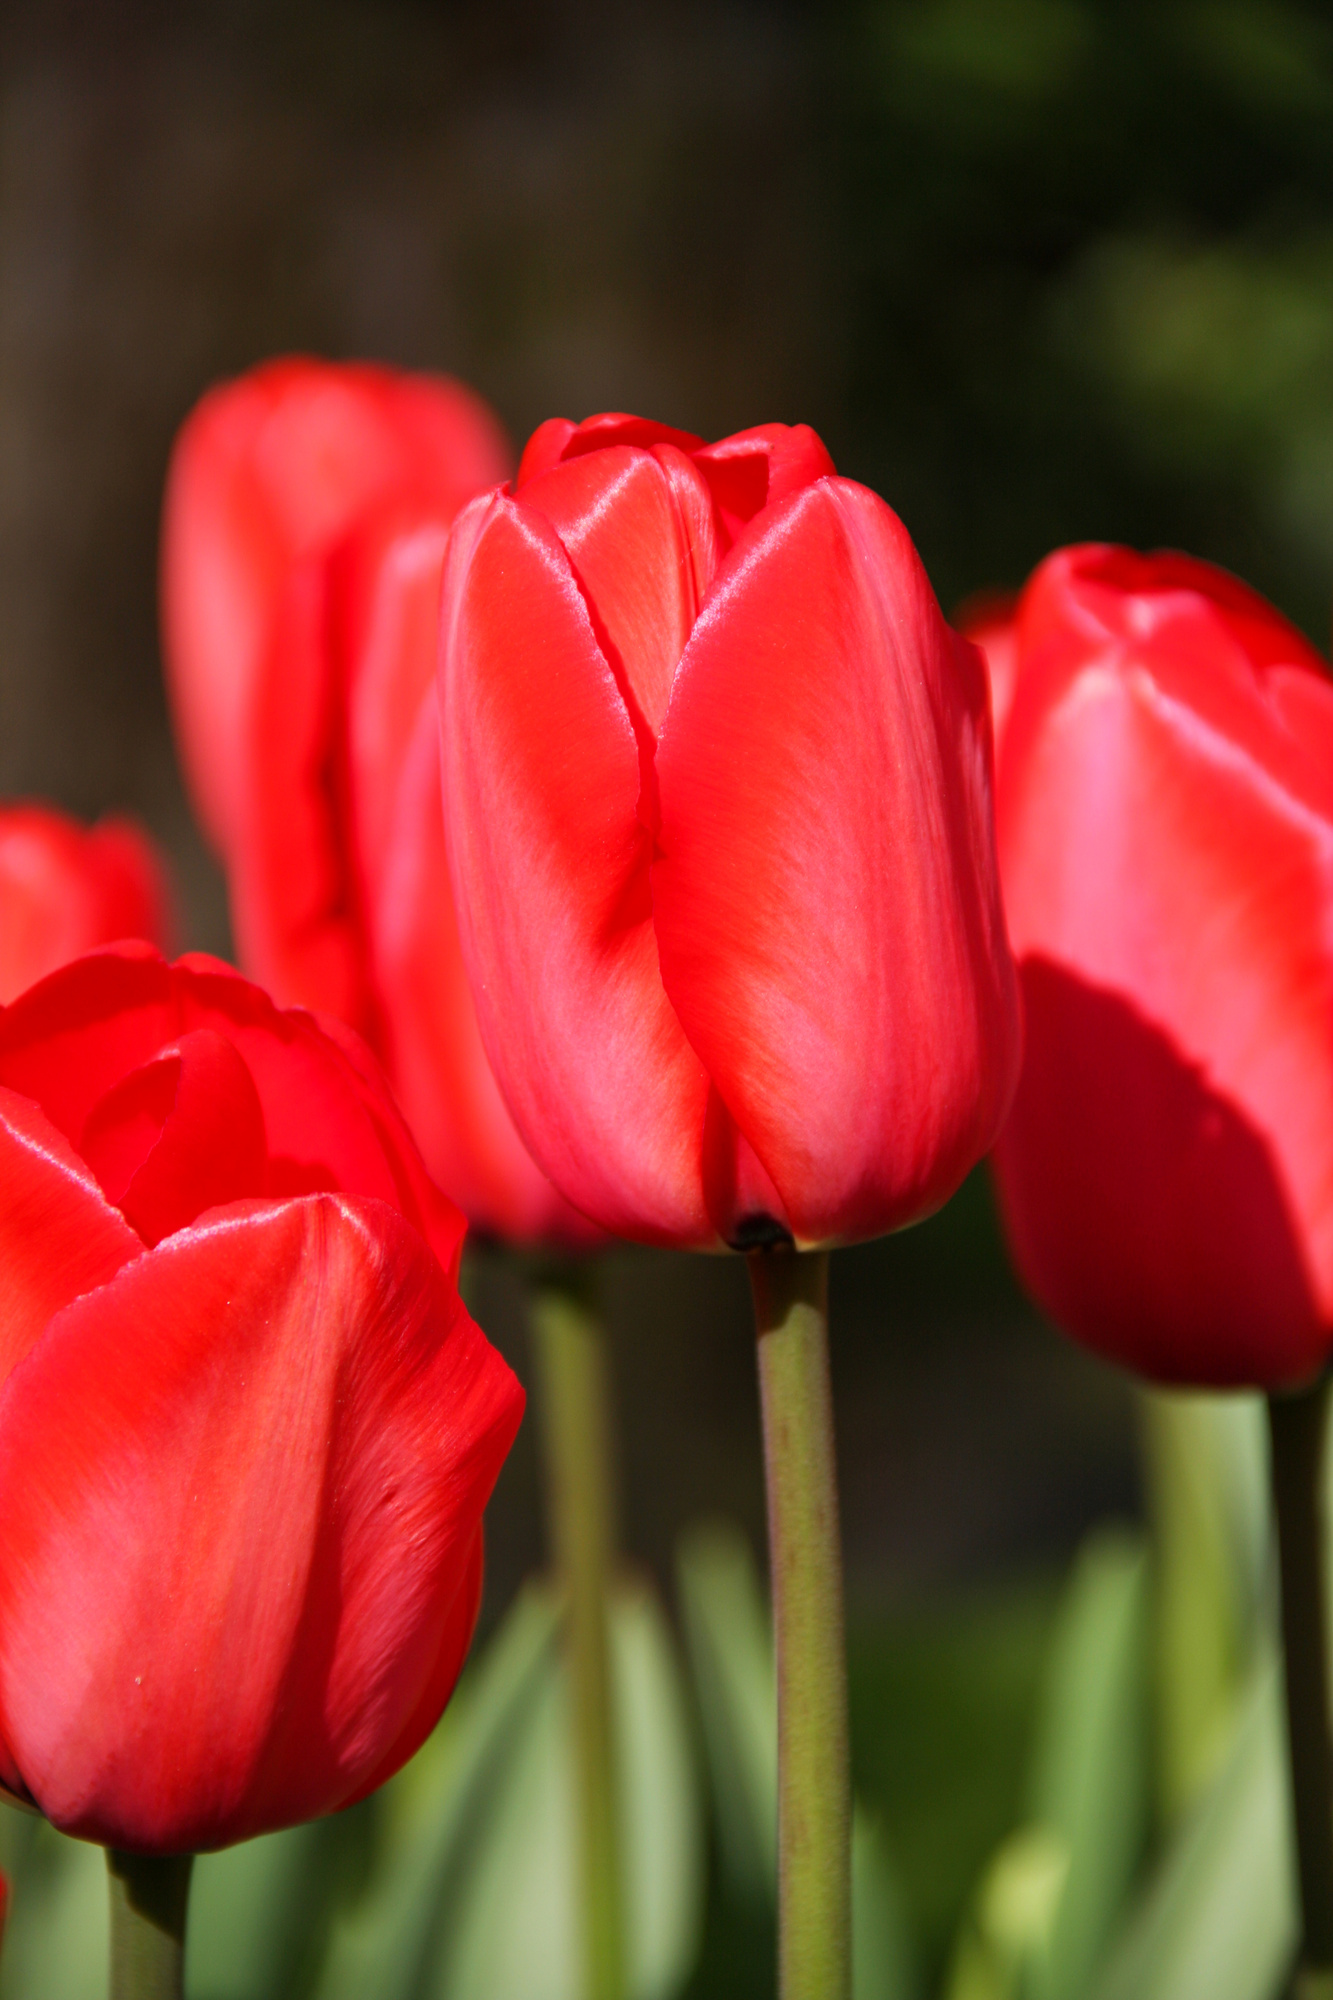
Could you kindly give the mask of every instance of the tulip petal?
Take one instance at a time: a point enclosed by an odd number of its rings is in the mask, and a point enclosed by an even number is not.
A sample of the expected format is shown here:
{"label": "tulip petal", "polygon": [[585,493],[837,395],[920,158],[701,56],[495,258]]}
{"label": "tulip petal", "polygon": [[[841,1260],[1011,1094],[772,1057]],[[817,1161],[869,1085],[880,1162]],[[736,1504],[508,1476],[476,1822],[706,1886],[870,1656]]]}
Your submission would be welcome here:
{"label": "tulip petal", "polygon": [[33,1101],[0,1087],[0,1341],[0,1382],[4,1381],[41,1336],[52,1315],[80,1294],[106,1283],[123,1264],[143,1254],[143,1244],[116,1209],[109,1204],[89,1170]]}
{"label": "tulip petal", "polygon": [[172,1238],[60,1313],[0,1397],[0,1703],[5,1735],[26,1785],[58,1826],[104,1843],[163,1853],[205,1849],[329,1812],[356,1793],[416,1719],[454,1630],[475,1617],[475,1546],[483,1506],[517,1426],[523,1397],[509,1370],[469,1319],[415,1232],[383,1205],[321,1196],[229,1212]]}
{"label": "tulip petal", "polygon": [[462,514],[451,538],[444,583],[440,694],[447,843],[462,945],[491,1066],[534,1158],[578,1207],[613,1233],[686,1243],[714,1240],[702,1194],[700,1150],[708,1083],[662,990],[649,907],[647,833],[640,819],[640,745],[610,664],[600,649],[570,563],[544,515],[501,495]]}
{"label": "tulip petal", "polygon": [[[1111,656],[1070,677],[1063,697],[1040,714],[1022,674],[1002,773],[998,829],[1011,933],[1020,961],[1053,963],[1091,993],[1126,1004],[1198,1083],[1193,1095],[1136,1082],[1129,1052],[1122,1098],[1090,1098],[1089,1115],[1103,1116],[1106,1166],[1138,1185],[1155,1105],[1155,1148],[1164,1160],[1185,1158],[1194,1124],[1217,1126],[1189,1107],[1216,1100],[1250,1141],[1237,1160],[1266,1148],[1272,1188],[1263,1213],[1285,1208],[1308,1269],[1281,1288],[1266,1275],[1279,1231],[1261,1225],[1257,1197],[1249,1233],[1219,1223],[1249,1184],[1219,1141],[1174,1181],[1179,1245],[1169,1263],[1118,1241],[1091,1207],[1077,1232],[1067,1217],[1069,1256],[1087,1263],[1098,1235],[1119,1268],[1092,1313],[1100,1327],[1139,1285],[1120,1335],[1188,1362],[1203,1380],[1270,1380],[1261,1350],[1288,1318],[1305,1341],[1309,1306],[1287,1309],[1304,1287],[1327,1322],[1333,1314],[1333,1133],[1327,1111],[1333,1089],[1333,949],[1326,916],[1333,903],[1333,824],[1285,781],[1300,769],[1284,726],[1266,718],[1276,766],[1260,756],[1254,683],[1238,688],[1239,727],[1230,730],[1162,686],[1149,666]],[[1099,1061],[1098,1015],[1041,987],[1049,1060],[1037,1049],[1014,1110],[1021,1128],[1045,1129],[1050,1114],[1033,1095],[1067,1063]],[[1219,1344],[1241,1301],[1267,1288],[1271,1311],[1249,1317],[1253,1347],[1234,1337],[1222,1374],[1207,1365],[1208,1324]],[[1061,1148],[1039,1152],[1042,1174],[1072,1185],[1072,1154],[1096,1143],[1081,1119],[1069,1126]],[[1188,1270],[1189,1316],[1162,1297],[1166,1269]],[[1309,701],[1333,715],[1333,689],[1322,676],[1309,675]],[[1198,1204],[1187,1228],[1177,1211]]]}
{"label": "tulip petal", "polygon": [[40,806],[20,805],[0,812],[0,1002],[5,1003],[72,957],[122,938],[139,937],[162,944],[168,929],[168,896],[161,867],[147,837],[129,820],[108,817],[90,830],[64,815]]}
{"label": "tulip petal", "polygon": [[[824,479],[764,513],[724,562],[680,665],[658,748],[659,850],[651,875],[655,921],[665,987],[725,1106],[776,1186],[798,1240],[853,1238],[910,1221],[938,1204],[989,1144],[1012,1094],[1018,1054],[1017,1004],[990,848],[990,746],[981,658],[946,627],[905,529],[879,498],[847,481]],[[753,1219],[735,1211],[719,1225],[735,1241]]]}
{"label": "tulip petal", "polygon": [[465,1225],[455,1208],[432,1186],[372,1058],[349,1030],[274,1006],[269,997],[222,962],[192,954],[169,966],[149,947],[127,945],[89,955],[51,975],[0,1014],[0,1083],[33,1098],[75,1147],[94,1105],[119,1079],[195,1029],[213,1030],[236,1045],[260,1099],[269,1149],[268,1193],[279,1194],[334,1188],[392,1202],[421,1230],[446,1269],[453,1269]]}
{"label": "tulip petal", "polygon": [[400,767],[396,820],[379,893],[371,910],[373,959],[378,980],[393,1002],[384,1006],[386,1054],[392,1080],[431,1172],[473,1222],[515,1241],[557,1241],[586,1248],[596,1230],[560,1197],[518,1136],[486,1055],[461,950],[445,848],[437,700],[433,683],[428,689],[411,749]]}
{"label": "tulip petal", "polygon": [[[643,719],[655,740],[665,711],[675,670],[703,595],[695,580],[711,578],[712,510],[706,485],[680,451],[671,451],[671,475],[651,452],[625,447],[610,447],[563,463],[528,482],[521,504],[541,511],[554,528],[587,599],[601,649],[617,673],[623,692],[628,685],[632,713]],[[693,506],[682,507],[676,491],[693,486]]]}
{"label": "tulip petal", "polygon": [[428,497],[451,514],[472,494],[505,478],[507,448],[493,416],[471,391],[448,379],[401,375],[376,367],[283,358],[207,394],[182,429],[173,452],[164,507],[161,595],[168,680],[187,776],[208,836],[228,859],[242,832],[252,706],[270,639],[273,608],[292,564],[329,547],[357,513],[390,492]]}
{"label": "tulip petal", "polygon": [[268,1166],[263,1115],[251,1076],[233,1042],[210,1030],[196,1030],[120,1081],[92,1108],[79,1148],[107,1194],[150,1247],[209,1208],[267,1193]]}

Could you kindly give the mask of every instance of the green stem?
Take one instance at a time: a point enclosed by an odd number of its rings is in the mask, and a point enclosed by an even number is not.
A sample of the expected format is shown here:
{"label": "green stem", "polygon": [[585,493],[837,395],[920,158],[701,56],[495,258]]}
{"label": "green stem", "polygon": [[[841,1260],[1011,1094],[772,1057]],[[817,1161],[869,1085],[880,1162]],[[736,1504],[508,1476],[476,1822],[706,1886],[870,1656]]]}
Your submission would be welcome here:
{"label": "green stem", "polygon": [[778,1691],[779,1985],[781,2000],[849,2000],[851,1988],[850,1793],[842,1576],[827,1330],[828,1253],[761,1249],[748,1257],[757,1329],[766,1473]]}
{"label": "green stem", "polygon": [[111,1913],[111,1959],[110,2000],[183,2000],[186,1918],[193,1855],[152,1856],[107,1849]]}
{"label": "green stem", "polygon": [[1302,1916],[1302,1940],[1296,1993],[1333,1993],[1333,1735],[1330,1731],[1323,1483],[1329,1383],[1326,1376],[1302,1392],[1268,1397],[1272,1482],[1278,1533],[1288,1733]]}
{"label": "green stem", "polygon": [[585,1973],[587,2000],[624,2000],[626,1981],[607,1605],[607,1592],[614,1552],[613,1511],[606,1357],[604,1332],[570,1287],[548,1282],[539,1288],[532,1308],[540,1366],[554,1555],[568,1598],[567,1644],[574,1705],[574,1732],[579,1806]]}

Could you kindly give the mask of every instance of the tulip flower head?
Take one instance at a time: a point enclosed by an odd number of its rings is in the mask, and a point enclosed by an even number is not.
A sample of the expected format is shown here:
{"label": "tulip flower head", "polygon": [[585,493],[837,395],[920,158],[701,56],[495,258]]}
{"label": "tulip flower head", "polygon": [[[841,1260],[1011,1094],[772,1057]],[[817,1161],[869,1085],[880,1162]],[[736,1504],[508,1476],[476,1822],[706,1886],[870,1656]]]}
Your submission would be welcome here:
{"label": "tulip flower head", "polygon": [[1034,573],[1017,608],[1017,680],[998,768],[997,822],[1003,889],[1026,1009],[1026,1058],[1015,1106],[994,1157],[1001,1201],[1018,1267],[1037,1298],[1070,1333],[1146,1374],[1169,1381],[1276,1388],[1310,1378],[1333,1348],[1333,686],[1316,651],[1259,597],[1222,572],[1188,558],[1088,545],[1055,553]]}
{"label": "tulip flower head", "polygon": [[369,1041],[384,1064],[433,1175],[476,1225],[509,1239],[586,1246],[597,1232],[558,1195],[517,1135],[482,1046],[459,948],[444,851],[435,691],[440,575],[448,529],[461,502],[507,476],[509,459],[497,422],[460,384],[361,367],[298,361],[269,364],[207,396],[180,434],[168,490],[163,537],[164,640],[180,744],[199,808],[226,861],[237,946],[244,968],[280,1000],[338,1016]]}
{"label": "tulip flower head", "polygon": [[679,1246],[829,1243],[874,1235],[930,1212],[990,1144],[1008,1103],[1018,1063],[1018,1015],[992,851],[988,704],[980,656],[947,627],[904,527],[878,496],[838,475],[810,429],[772,425],[712,444],[640,419],[614,415],[542,426],[528,445],[516,484],[475,501],[455,521],[445,561],[440,662],[443,803],[454,899],[483,1042],[521,1134],[550,1179],[584,1212],[613,1233]]}
{"label": "tulip flower head", "polygon": [[464,1221],[433,1187],[368,1051],[274,1005],[226,966],[198,957],[169,966],[146,946],[125,946],[72,962],[0,1012],[0,1216],[6,1277],[0,1340],[0,1781],[67,1831],[120,1848],[170,1854],[215,1847],[335,1810],[372,1790],[412,1754],[441,1713],[463,1661],[480,1601],[483,1507],[520,1419],[523,1392],[459,1303],[455,1279]]}
{"label": "tulip flower head", "polygon": [[0,1005],[5,1003],[71,958],[123,938],[138,938],[165,947],[170,927],[169,898],[164,868],[149,839],[133,821],[113,814],[87,829],[69,816],[42,804],[22,803],[0,808]]}

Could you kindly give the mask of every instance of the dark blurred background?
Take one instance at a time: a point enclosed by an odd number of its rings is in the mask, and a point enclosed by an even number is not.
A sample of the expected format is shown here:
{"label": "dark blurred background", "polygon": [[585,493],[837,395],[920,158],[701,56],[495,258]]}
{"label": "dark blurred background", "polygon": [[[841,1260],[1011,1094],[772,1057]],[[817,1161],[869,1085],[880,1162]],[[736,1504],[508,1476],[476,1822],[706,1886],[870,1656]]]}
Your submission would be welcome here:
{"label": "dark blurred background", "polygon": [[[771,418],[813,422],[844,470],[881,490],[909,523],[946,608],[981,586],[1016,584],[1052,544],[1092,536],[1182,546],[1236,568],[1325,643],[1333,550],[1333,28],[1322,9],[1263,0],[844,0],[844,4],[428,5],[422,0],[89,3],[0,13],[0,793],[44,793],[88,815],[117,804],[140,812],[174,858],[186,944],[228,949],[222,883],[193,830],[172,757],[155,633],[155,546],[160,489],[173,430],[207,384],[276,351],[299,349],[457,371],[491,398],[518,444],[542,417],[622,406],[713,436]],[[1008,1277],[982,1179],[941,1217],[908,1237],[843,1255],[835,1273],[835,1364],[851,1599],[862,1617],[1059,1562],[1092,1518],[1137,1507],[1134,1404],[1116,1375],[1067,1348],[1026,1309]],[[727,1509],[762,1536],[757,1406],[739,1265],[622,1253],[606,1260],[620,1407],[624,1540],[666,1580],[676,1530],[700,1509]],[[489,1617],[541,1549],[530,1424],[494,1508]],[[528,1373],[515,1281],[491,1261],[475,1277],[479,1314]]]}

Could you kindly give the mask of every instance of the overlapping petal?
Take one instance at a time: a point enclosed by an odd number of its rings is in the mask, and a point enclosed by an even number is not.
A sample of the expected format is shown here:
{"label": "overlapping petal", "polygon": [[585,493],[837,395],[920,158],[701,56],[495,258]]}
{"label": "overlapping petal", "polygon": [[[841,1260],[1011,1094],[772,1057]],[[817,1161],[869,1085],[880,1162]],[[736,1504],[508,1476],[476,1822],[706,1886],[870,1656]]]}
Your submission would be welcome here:
{"label": "overlapping petal", "polygon": [[203,1848],[334,1809],[410,1751],[423,1714],[455,1669],[476,1611],[477,1541],[482,1507],[517,1425],[522,1392],[462,1309],[418,1235],[390,1208],[345,1197],[317,1196],[275,1205],[250,1205],[178,1234],[60,1312],[0,1395],[0,1728],[23,1782],[57,1824],[92,1839],[166,1852]]}
{"label": "overlapping petal", "polygon": [[444,792],[450,817],[449,860],[464,949],[487,1053],[516,1120],[540,1165],[579,1208],[614,1232],[662,1240],[708,1243],[715,1236],[703,1200],[699,1152],[709,1082],[662,990],[648,888],[649,834],[640,816],[642,743],[570,562],[546,515],[513,499],[496,495],[459,517],[446,560],[440,678]]}
{"label": "overlapping petal", "polygon": [[657,755],[659,846],[652,873],[654,917],[666,992],[726,1107],[772,1179],[798,1240],[853,1237],[910,1220],[937,1204],[993,1137],[1014,1085],[1017,1047],[1016,1005],[988,835],[989,742],[980,662],[947,629],[905,530],[878,498],[848,482],[821,480],[765,515],[722,570],[682,659]]}

